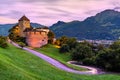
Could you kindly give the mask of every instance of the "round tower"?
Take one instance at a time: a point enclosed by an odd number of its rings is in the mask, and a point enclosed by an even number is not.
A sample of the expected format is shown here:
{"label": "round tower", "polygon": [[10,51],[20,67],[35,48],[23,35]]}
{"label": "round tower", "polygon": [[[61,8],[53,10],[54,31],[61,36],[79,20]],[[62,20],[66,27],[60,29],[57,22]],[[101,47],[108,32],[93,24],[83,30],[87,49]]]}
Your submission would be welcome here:
{"label": "round tower", "polygon": [[47,44],[48,43],[48,39],[47,32],[43,31],[36,31],[32,30],[34,31],[26,31],[26,40],[27,44],[31,47],[40,47]]}

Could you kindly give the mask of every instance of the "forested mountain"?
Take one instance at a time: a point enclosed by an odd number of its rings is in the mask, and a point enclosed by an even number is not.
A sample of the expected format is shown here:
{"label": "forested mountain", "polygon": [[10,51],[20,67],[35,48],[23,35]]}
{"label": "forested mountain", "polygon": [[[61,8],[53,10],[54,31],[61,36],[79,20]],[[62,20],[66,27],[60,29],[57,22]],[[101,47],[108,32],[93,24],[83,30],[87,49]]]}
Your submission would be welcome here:
{"label": "forested mountain", "polygon": [[59,23],[62,21],[60,21],[57,23],[51,26],[50,29],[54,31],[53,32],[57,35],[55,36],[58,37],[65,35],[65,36],[74,37],[80,40],[81,39],[102,39],[111,40],[118,39],[120,35],[120,12],[112,10],[104,10],[106,11],[102,11],[102,12],[95,15],[96,16],[89,17],[83,21],[77,21],[67,22],[69,23],[62,22],[62,24]]}

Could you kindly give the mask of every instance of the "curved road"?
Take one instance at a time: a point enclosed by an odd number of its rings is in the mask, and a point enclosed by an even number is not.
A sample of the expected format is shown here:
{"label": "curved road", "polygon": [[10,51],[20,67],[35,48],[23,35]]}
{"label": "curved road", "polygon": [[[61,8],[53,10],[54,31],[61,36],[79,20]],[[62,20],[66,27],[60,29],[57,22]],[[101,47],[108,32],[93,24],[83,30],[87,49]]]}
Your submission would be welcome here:
{"label": "curved road", "polygon": [[[81,67],[89,69],[89,71],[78,71],[70,68],[64,65],[58,61],[41,53],[30,49],[25,47],[23,49],[33,54],[46,61],[56,67],[62,70],[73,73],[80,74],[102,74],[97,70],[99,69],[91,67],[85,66],[79,66]],[[20,48],[20,46],[17,46],[19,45],[15,43],[10,41],[13,45]],[[70,62],[69,61],[69,63],[70,63]]]}

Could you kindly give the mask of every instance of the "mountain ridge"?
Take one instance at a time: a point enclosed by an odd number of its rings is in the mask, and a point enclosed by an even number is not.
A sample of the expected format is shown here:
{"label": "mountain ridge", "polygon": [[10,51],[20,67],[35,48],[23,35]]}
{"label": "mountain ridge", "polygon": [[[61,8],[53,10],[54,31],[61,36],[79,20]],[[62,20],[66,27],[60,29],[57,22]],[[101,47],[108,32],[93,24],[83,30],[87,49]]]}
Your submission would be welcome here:
{"label": "mountain ridge", "polygon": [[101,40],[105,39],[106,40],[115,40],[119,38],[120,32],[120,12],[113,10],[108,9],[96,14],[97,15],[86,18],[84,21],[74,21],[64,24],[65,25],[51,26],[50,28],[56,35],[56,37],[59,37],[63,35],[70,37],[74,37],[80,40],[86,39],[90,39],[94,40],[98,39]]}
{"label": "mountain ridge", "polygon": [[[101,40],[115,40],[120,38],[120,12],[114,10],[108,9],[103,11],[99,13],[98,13],[94,16],[89,17],[87,18],[83,21],[73,20],[75,21],[67,22],[59,21],[51,26],[49,26],[50,30],[51,30],[55,33],[56,37],[56,38],[60,37],[64,35],[70,37],[74,37],[79,40],[91,39],[94,40],[98,39]],[[1,31],[0,35],[7,36],[8,34],[8,30],[14,26],[16,24],[0,24],[0,33]],[[43,25],[36,23],[34,23],[30,24],[34,27],[38,27],[43,26]]]}

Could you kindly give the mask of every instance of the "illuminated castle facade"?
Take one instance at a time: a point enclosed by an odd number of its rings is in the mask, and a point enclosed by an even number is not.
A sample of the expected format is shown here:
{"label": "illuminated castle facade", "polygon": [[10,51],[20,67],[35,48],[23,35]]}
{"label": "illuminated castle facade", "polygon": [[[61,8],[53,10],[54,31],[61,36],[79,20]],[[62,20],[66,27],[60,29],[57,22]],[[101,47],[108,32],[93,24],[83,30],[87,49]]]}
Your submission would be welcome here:
{"label": "illuminated castle facade", "polygon": [[48,38],[47,33],[48,35],[49,29],[46,27],[38,28],[34,28],[30,25],[30,21],[25,15],[18,20],[18,24],[15,26],[14,27],[18,28],[19,36],[21,37],[25,37],[26,39],[26,43],[29,45],[27,46],[34,47],[40,47],[47,44],[48,42]]}

